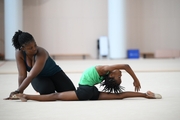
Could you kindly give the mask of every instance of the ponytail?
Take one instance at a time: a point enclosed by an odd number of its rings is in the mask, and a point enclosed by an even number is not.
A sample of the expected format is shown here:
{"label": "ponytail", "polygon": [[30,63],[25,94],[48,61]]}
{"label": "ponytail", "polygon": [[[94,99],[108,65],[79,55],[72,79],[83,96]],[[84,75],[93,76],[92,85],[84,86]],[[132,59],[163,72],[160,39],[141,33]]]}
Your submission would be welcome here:
{"label": "ponytail", "polygon": [[99,85],[104,87],[102,91],[112,93],[122,93],[124,91],[124,87],[117,84],[114,79],[109,77],[108,74],[103,76],[104,80],[100,83],[101,84]]}
{"label": "ponytail", "polygon": [[18,40],[19,37],[22,33],[23,32],[19,30],[16,32],[15,33],[12,39],[12,45],[16,48],[14,49],[19,49],[20,51],[21,45]]}

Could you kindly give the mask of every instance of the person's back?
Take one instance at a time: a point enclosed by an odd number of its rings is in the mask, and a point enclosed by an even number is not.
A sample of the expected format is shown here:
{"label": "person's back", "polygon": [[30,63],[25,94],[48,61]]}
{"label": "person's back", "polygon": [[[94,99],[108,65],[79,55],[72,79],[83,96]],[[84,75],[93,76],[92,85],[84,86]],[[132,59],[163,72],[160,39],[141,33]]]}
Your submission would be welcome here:
{"label": "person's back", "polygon": [[84,71],[80,79],[79,84],[80,85],[86,85],[93,86],[101,82],[102,82],[103,78],[104,77],[101,77],[98,73],[96,69],[96,66],[91,66],[93,67],[90,67]]}

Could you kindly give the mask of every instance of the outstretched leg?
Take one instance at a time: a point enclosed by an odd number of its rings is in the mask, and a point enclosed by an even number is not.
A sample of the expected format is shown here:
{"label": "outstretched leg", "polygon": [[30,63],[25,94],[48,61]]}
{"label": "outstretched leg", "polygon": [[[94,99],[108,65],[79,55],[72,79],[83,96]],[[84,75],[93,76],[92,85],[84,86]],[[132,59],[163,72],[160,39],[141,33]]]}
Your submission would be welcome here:
{"label": "outstretched leg", "polygon": [[78,100],[78,98],[75,92],[76,91],[65,91],[67,92],[55,93],[44,95],[34,95],[20,94],[16,94],[17,97],[21,99],[21,101],[26,102],[28,100],[43,101],[54,101],[58,100],[67,101],[73,101]]}
{"label": "outstretched leg", "polygon": [[[28,100],[45,101],[54,101],[58,100],[67,101],[74,101],[78,100],[78,98],[75,91],[66,91],[68,92],[54,93],[46,95],[34,95],[20,94],[16,94],[17,97],[21,99],[21,101],[26,102]],[[159,94],[156,94],[150,91],[147,91],[147,93],[133,92],[126,92],[115,94],[117,93],[110,93],[100,92],[99,99],[100,100],[106,100],[121,99],[135,97],[141,97],[151,99],[160,99],[163,97]]]}
{"label": "outstretched leg", "polygon": [[[157,94],[154,93],[150,91],[146,92],[148,93],[133,92],[124,92],[116,94],[117,93],[109,93],[101,92],[99,96],[99,100],[108,100],[117,99],[121,99],[135,97],[141,97],[151,99],[161,99],[162,98],[161,95]],[[158,95],[158,97],[156,96]]]}

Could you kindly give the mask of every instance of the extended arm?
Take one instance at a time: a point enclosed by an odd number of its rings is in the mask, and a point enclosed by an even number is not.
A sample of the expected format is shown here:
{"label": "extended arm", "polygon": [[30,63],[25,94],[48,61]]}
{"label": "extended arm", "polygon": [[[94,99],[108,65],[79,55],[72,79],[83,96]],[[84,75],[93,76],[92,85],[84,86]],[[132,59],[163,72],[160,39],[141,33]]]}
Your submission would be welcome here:
{"label": "extended arm", "polygon": [[113,65],[110,65],[100,66],[101,71],[101,75],[102,74],[109,72],[113,72],[111,71],[116,70],[118,69],[119,70],[124,70],[130,74],[134,80],[137,80],[137,78],[135,74],[131,68],[128,64],[117,64]]}
{"label": "extended arm", "polygon": [[135,87],[135,91],[139,91],[141,87],[140,84],[140,83],[137,77],[134,72],[128,64],[117,64],[113,65],[109,65],[101,66],[97,67],[97,70],[99,70],[99,74],[102,75],[106,74],[108,71],[111,72],[114,70],[118,70],[116,69],[120,70],[124,70],[128,73],[130,74],[134,81],[134,83],[133,83]]}
{"label": "extended arm", "polygon": [[25,65],[21,65],[23,63],[18,62],[19,67],[18,65],[19,76],[19,88],[17,89],[19,92],[23,92],[25,90],[32,80],[34,78],[40,73],[43,68],[46,61],[48,55],[47,54],[44,50],[43,51],[39,51],[39,52],[36,56],[36,61],[29,74],[27,76],[27,73],[25,74],[26,73],[21,71],[26,71]]}
{"label": "extended arm", "polygon": [[114,70],[115,69],[124,70],[131,75],[131,76],[134,80],[135,81],[139,80],[138,79],[135,74],[134,72],[128,64],[119,64],[115,65],[109,66],[110,68],[108,69]]}
{"label": "extended arm", "polygon": [[[19,51],[16,51],[16,61],[18,72],[18,88],[22,83],[23,81],[27,76],[26,66],[25,65],[23,56],[21,51],[17,50]],[[22,90],[21,92],[23,92]]]}

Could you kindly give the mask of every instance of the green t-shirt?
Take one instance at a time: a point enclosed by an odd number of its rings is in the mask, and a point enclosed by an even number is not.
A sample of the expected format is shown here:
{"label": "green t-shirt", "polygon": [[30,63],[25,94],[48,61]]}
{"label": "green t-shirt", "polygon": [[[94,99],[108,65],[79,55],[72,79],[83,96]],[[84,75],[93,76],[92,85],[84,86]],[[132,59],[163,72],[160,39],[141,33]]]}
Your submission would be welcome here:
{"label": "green t-shirt", "polygon": [[93,86],[97,84],[102,82],[103,81],[103,77],[100,77],[96,69],[96,66],[93,66],[89,68],[84,71],[80,79],[80,80],[79,84],[82,85],[86,85]]}

